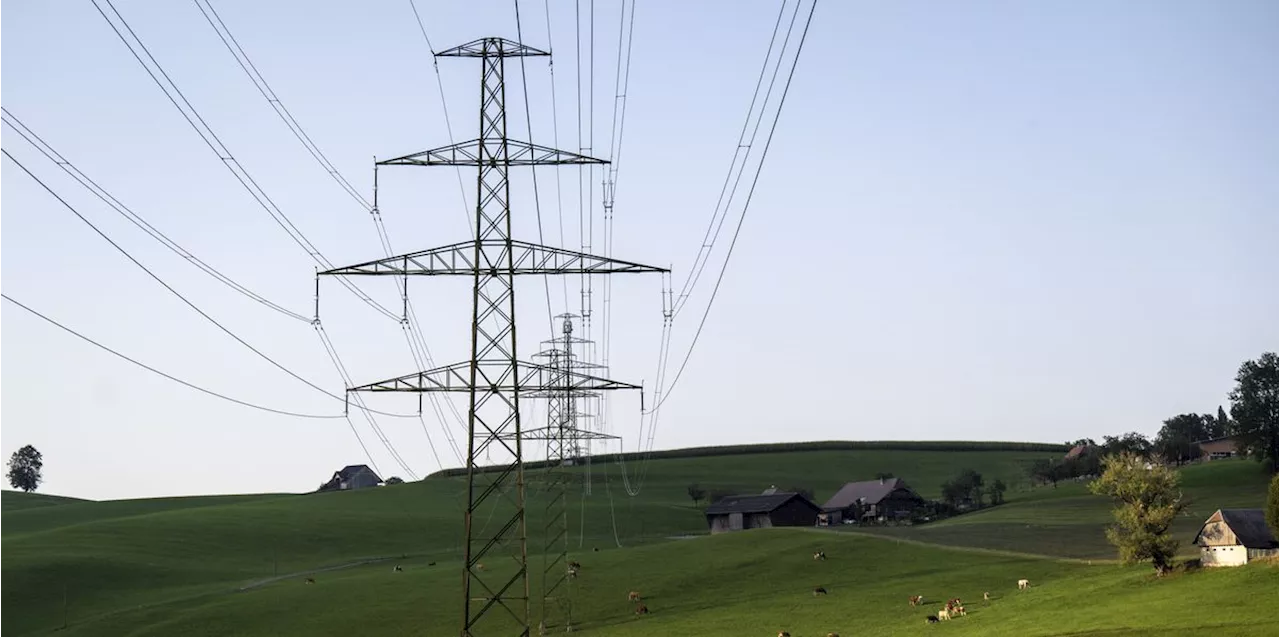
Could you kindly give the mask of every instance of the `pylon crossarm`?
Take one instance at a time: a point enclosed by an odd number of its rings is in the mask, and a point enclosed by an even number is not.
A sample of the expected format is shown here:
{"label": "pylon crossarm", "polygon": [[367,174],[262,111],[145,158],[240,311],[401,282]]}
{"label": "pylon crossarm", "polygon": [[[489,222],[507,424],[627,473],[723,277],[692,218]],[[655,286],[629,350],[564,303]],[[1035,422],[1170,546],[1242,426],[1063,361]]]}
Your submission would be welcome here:
{"label": "pylon crossarm", "polygon": [[476,262],[476,244],[474,240],[323,271],[318,274],[328,276],[446,276],[451,275],[474,276],[478,273],[506,272],[506,245],[511,248],[512,275],[651,273],[670,272],[668,269],[515,240],[488,239],[480,241],[480,263]]}
{"label": "pylon crossarm", "polygon": [[491,158],[501,156],[500,149],[505,143],[507,155],[505,161],[505,166],[568,165],[608,164],[608,161],[580,154],[539,145],[524,141],[502,138],[474,139],[377,162],[380,165],[394,166],[398,165],[421,166],[491,166],[495,160]]}
{"label": "pylon crossarm", "polygon": [[[552,380],[560,380],[560,391],[569,390],[587,392],[610,390],[641,390],[642,386],[594,376],[571,370],[557,369],[547,365],[528,362],[516,362],[518,382],[508,373],[509,365],[503,362],[481,361],[476,363],[481,377],[487,377],[486,371],[496,372],[492,383],[482,389],[498,393],[515,391],[527,387],[531,390],[521,396],[532,397],[545,388],[557,386],[551,384]],[[470,392],[469,362],[462,362],[351,388],[347,391],[388,392]]]}
{"label": "pylon crossarm", "polygon": [[467,58],[539,56],[550,56],[549,52],[544,51],[503,38],[482,38],[435,53],[435,57],[462,57]]}
{"label": "pylon crossarm", "polygon": [[[621,437],[578,428],[571,429],[555,427],[541,427],[522,431],[518,436],[523,440],[555,440],[572,436],[580,440],[617,440]],[[516,438],[516,433],[507,433],[501,435],[506,438]]]}

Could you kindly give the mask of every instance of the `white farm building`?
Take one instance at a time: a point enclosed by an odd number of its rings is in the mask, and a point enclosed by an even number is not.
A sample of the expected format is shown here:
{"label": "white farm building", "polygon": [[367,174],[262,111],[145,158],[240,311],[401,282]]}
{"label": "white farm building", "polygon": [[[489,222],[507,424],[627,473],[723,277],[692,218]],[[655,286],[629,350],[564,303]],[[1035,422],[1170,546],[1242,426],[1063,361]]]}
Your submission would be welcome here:
{"label": "white farm building", "polygon": [[1277,555],[1277,541],[1265,521],[1263,511],[1259,509],[1220,509],[1209,517],[1193,542],[1200,547],[1202,566],[1212,567],[1221,566],[1239,566],[1254,560]]}

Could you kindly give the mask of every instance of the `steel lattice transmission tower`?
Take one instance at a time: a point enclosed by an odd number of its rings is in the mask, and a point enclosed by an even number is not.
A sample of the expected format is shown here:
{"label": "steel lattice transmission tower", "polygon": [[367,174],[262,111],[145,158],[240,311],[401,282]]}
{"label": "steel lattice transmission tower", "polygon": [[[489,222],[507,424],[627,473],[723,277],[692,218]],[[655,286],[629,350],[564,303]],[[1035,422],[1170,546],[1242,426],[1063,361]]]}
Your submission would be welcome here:
{"label": "steel lattice transmission tower", "polygon": [[583,476],[568,469],[586,456],[588,450],[581,445],[584,441],[614,439],[618,437],[578,427],[579,418],[587,417],[579,407],[579,401],[599,397],[599,392],[576,387],[573,381],[574,373],[603,367],[580,360],[574,349],[585,347],[591,342],[573,336],[573,314],[566,313],[555,317],[562,320],[561,338],[542,342],[546,349],[535,356],[547,359],[554,372],[553,387],[545,390],[549,400],[547,428],[524,432],[525,440],[546,440],[547,469],[540,475],[544,495],[543,562],[541,577],[542,600],[538,634],[544,635],[556,630],[573,631],[572,616],[571,579],[575,572],[569,568],[568,551],[569,531],[567,501],[569,487],[580,484]]}
{"label": "steel lattice transmission tower", "polygon": [[[402,276],[434,276],[455,275],[472,277],[471,360],[351,388],[347,391],[391,392],[461,392],[469,396],[468,425],[462,635],[530,635],[527,539],[522,441],[538,433],[521,431],[520,398],[547,397],[549,392],[569,389],[586,392],[640,388],[572,370],[562,370],[518,360],[514,280],[517,275],[655,273],[666,269],[514,240],[511,236],[509,166],[606,164],[603,160],[507,138],[504,62],[507,57],[550,55],[546,52],[501,38],[485,38],[436,53],[437,57],[478,58],[481,63],[480,137],[472,140],[379,162],[389,166],[474,166],[478,168],[474,237],[469,241],[320,272],[331,276]],[[481,459],[488,459],[490,466],[480,468]]]}

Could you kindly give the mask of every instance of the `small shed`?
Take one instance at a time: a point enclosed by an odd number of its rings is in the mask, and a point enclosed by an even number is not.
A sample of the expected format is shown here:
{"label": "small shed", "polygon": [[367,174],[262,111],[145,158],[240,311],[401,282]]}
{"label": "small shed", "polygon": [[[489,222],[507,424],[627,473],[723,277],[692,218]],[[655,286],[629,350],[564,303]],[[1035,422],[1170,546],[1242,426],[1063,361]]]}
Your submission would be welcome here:
{"label": "small shed", "polygon": [[785,526],[815,526],[820,508],[797,492],[775,492],[766,494],[736,495],[723,497],[708,507],[706,517],[712,534],[756,528],[765,528]]}
{"label": "small shed", "polygon": [[914,509],[925,504],[924,499],[917,494],[900,478],[890,478],[867,481],[847,483],[822,506],[822,511],[826,513],[830,524],[845,520],[853,521],[895,519],[909,516]]}
{"label": "small shed", "polygon": [[1242,565],[1254,560],[1277,555],[1277,540],[1267,525],[1262,509],[1220,509],[1207,519],[1193,542],[1201,548],[1201,565],[1210,567]]}
{"label": "small shed", "polygon": [[326,491],[345,490],[374,487],[379,486],[383,481],[375,472],[366,465],[349,465],[334,473],[330,480],[321,485],[318,491]]}

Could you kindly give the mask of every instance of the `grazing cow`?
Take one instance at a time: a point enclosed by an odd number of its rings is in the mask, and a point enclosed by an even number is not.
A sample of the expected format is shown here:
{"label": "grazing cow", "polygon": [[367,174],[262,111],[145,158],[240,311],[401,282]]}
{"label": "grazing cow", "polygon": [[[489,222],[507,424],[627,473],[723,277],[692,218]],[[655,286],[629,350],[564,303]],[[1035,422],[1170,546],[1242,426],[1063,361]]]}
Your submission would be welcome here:
{"label": "grazing cow", "polygon": [[1019,590],[1025,590],[1029,588],[1030,584],[1028,579],[1020,579],[1017,583]]}
{"label": "grazing cow", "polygon": [[914,607],[920,605],[923,601],[923,597],[919,595],[909,596],[909,605]]}
{"label": "grazing cow", "polygon": [[939,618],[934,615],[927,615],[926,618],[926,623],[931,624],[935,624],[939,622]]}
{"label": "grazing cow", "polygon": [[581,569],[581,565],[579,562],[575,561],[568,561],[568,566],[574,569]]}
{"label": "grazing cow", "polygon": [[984,601],[990,601],[990,596],[989,592],[984,592],[983,597]]}
{"label": "grazing cow", "polygon": [[813,594],[816,596],[827,595],[827,590],[823,587],[820,586],[813,589]]}
{"label": "grazing cow", "polygon": [[571,566],[567,568],[566,576],[570,578],[576,578],[578,574],[578,569],[574,568]]}
{"label": "grazing cow", "polygon": [[482,563],[477,563],[476,565],[476,569],[481,571],[485,570],[485,565]]}
{"label": "grazing cow", "polygon": [[824,551],[819,551],[813,554],[813,559],[816,561],[825,561],[826,557]]}
{"label": "grazing cow", "polygon": [[395,565],[393,569],[393,572],[402,572],[403,568],[399,565]]}
{"label": "grazing cow", "polygon": [[952,610],[953,615],[963,616],[967,615],[967,614],[963,606],[956,605]]}
{"label": "grazing cow", "polygon": [[829,632],[827,635],[827,637],[840,637],[838,633],[834,632]]}
{"label": "grazing cow", "polygon": [[951,598],[946,604],[949,608],[953,608],[961,605],[961,600],[958,598]]}
{"label": "grazing cow", "polygon": [[593,547],[593,552],[599,552],[599,551],[598,547]]}
{"label": "grazing cow", "polygon": [[428,563],[427,566],[435,566],[436,564],[437,563],[433,561]]}
{"label": "grazing cow", "polygon": [[786,631],[781,631],[778,633],[778,637],[791,637],[790,633]]}
{"label": "grazing cow", "polygon": [[640,593],[636,591],[631,591],[628,595],[628,601],[640,601],[641,597]]}
{"label": "grazing cow", "polygon": [[305,583],[308,584],[314,584],[315,580],[309,577],[305,579]]}
{"label": "grazing cow", "polygon": [[943,620],[951,620],[951,613],[949,608],[944,607],[944,608],[937,612],[938,619]]}
{"label": "grazing cow", "polygon": [[649,610],[645,604],[640,604],[635,610],[635,615],[641,615],[648,614]]}

